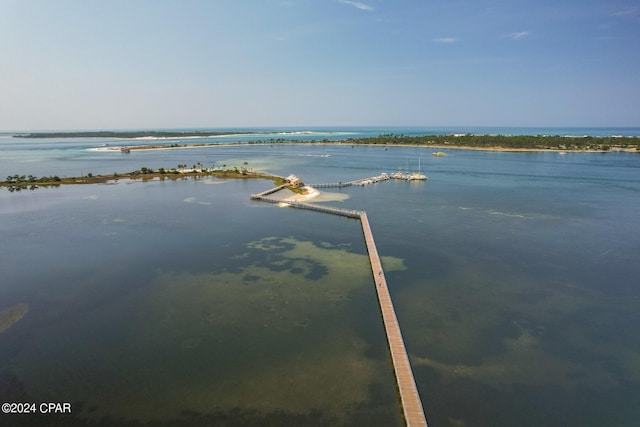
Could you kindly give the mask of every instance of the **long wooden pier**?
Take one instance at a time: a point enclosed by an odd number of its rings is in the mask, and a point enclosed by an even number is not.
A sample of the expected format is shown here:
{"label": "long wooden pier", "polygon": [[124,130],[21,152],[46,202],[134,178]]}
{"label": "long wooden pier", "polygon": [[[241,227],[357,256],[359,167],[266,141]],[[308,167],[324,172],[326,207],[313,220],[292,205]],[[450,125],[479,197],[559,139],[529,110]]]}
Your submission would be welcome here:
{"label": "long wooden pier", "polygon": [[389,291],[381,262],[377,250],[366,212],[361,212],[360,218],[374,278],[376,285],[377,294],[396,378],[405,419],[407,426],[428,426],[420,397],[418,393],[409,359]]}
{"label": "long wooden pier", "polygon": [[361,211],[343,209],[300,202],[285,200],[281,200],[263,197],[258,195],[252,195],[250,199],[275,204],[280,204],[295,208],[315,211],[325,213],[357,219],[360,219]]}
{"label": "long wooden pier", "polygon": [[426,175],[396,172],[391,174],[383,173],[376,176],[349,181],[341,182],[310,184],[310,186],[316,188],[338,188],[352,186],[362,186],[390,180],[399,180],[412,181],[416,180],[423,181],[427,179]]}
{"label": "long wooden pier", "polygon": [[323,183],[316,184],[312,184],[309,186],[316,188],[339,188],[353,186],[363,186],[369,184],[385,181],[390,179],[389,175],[385,173],[377,176],[355,180],[343,182]]}
{"label": "long wooden pier", "polygon": [[258,200],[263,197],[277,192],[287,187],[289,185],[287,184],[282,184],[284,185],[277,186],[273,188],[269,189],[257,194],[253,195],[251,195],[251,199]]}
{"label": "long wooden pier", "polygon": [[[362,211],[350,210],[299,202],[286,201],[270,198],[263,196],[275,193],[286,186],[281,186],[258,194],[251,195],[251,199],[276,204],[284,204],[294,208],[310,210],[337,215],[360,220],[368,252],[384,326],[386,334],[406,424],[409,427],[423,426],[428,427],[422,404],[418,393],[409,359],[389,291],[381,262],[377,250],[366,212]],[[353,181],[348,185],[354,185]]]}

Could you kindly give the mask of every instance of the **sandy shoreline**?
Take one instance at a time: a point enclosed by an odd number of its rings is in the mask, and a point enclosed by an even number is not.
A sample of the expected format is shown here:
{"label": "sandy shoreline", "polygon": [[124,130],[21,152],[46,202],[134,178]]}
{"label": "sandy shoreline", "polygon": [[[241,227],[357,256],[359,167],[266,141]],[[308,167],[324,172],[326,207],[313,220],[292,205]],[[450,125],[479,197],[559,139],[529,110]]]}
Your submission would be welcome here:
{"label": "sandy shoreline", "polygon": [[510,152],[529,152],[586,153],[627,152],[638,152],[637,148],[631,148],[613,147],[609,150],[571,149],[529,148],[489,147],[456,146],[452,145],[436,144],[431,145],[397,144],[365,144],[340,141],[332,142],[297,142],[275,143],[266,142],[262,143],[242,143],[244,142],[218,144],[219,143],[185,144],[175,146],[163,145],[141,146],[113,146],[89,148],[86,150],[97,152],[120,152],[124,147],[131,151],[143,151],[198,148],[223,147],[245,145],[348,145],[377,146],[388,148],[393,147],[413,147],[431,149],[447,149],[466,150],[487,151]]}
{"label": "sandy shoreline", "polygon": [[305,202],[310,200],[320,195],[320,191],[308,185],[303,187],[307,192],[304,194],[295,193],[288,197],[287,197],[281,201],[285,203],[288,202]]}

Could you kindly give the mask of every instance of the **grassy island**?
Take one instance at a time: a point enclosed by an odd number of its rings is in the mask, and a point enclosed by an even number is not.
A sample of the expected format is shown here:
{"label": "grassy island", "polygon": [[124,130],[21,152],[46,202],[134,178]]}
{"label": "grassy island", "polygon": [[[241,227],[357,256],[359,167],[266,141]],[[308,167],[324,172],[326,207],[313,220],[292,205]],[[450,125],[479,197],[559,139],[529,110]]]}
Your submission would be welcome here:
{"label": "grassy island", "polygon": [[20,175],[8,176],[5,181],[0,182],[0,187],[6,187],[10,192],[28,189],[32,190],[42,187],[54,187],[71,184],[93,184],[111,182],[116,182],[121,179],[130,179],[153,180],[197,178],[211,176],[219,178],[234,178],[245,179],[260,178],[272,180],[277,185],[281,185],[285,182],[284,178],[278,176],[260,172],[255,172],[244,167],[240,168],[236,167],[227,169],[201,168],[187,168],[183,164],[177,168],[166,169],[160,168],[156,170],[145,167],[135,171],[124,173],[115,173],[108,175],[94,175],[90,173],[84,176],[76,177],[68,177],[50,176],[36,177],[32,175]]}

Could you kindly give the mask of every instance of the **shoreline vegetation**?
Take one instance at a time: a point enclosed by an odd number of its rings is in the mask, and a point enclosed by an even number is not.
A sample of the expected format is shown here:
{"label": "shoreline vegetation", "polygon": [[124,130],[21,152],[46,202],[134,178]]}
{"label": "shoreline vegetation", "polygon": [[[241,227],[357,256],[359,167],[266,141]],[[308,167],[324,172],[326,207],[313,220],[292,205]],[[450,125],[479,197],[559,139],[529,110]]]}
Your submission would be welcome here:
{"label": "shoreline vegetation", "polygon": [[[436,148],[457,148],[502,151],[541,151],[594,152],[620,151],[637,152],[640,145],[640,136],[608,136],[604,137],[588,136],[530,135],[487,135],[465,134],[426,135],[382,134],[375,137],[346,138],[341,140],[313,139],[304,141],[282,138],[241,142],[243,144],[319,144],[383,145],[388,146],[422,146]],[[200,138],[226,136],[289,134],[314,134],[310,132],[255,132],[239,131],[235,132],[171,131],[131,131],[121,132],[102,131],[98,132],[64,132],[17,134],[12,136],[19,138],[81,138],[102,137],[139,140],[160,139]],[[109,146],[90,149],[96,151],[116,151],[153,150],[174,148],[190,148],[227,145],[218,143],[179,143],[173,142],[164,144],[121,146]]]}
{"label": "shoreline vegetation", "polygon": [[[495,151],[539,151],[572,152],[608,152],[612,151],[639,152],[640,144],[640,137],[613,136],[605,137],[584,136],[508,135],[483,135],[461,134],[409,136],[400,134],[383,134],[376,137],[347,138],[340,140],[309,140],[303,141],[283,138],[222,144],[218,143],[178,143],[130,146],[107,146],[88,149],[94,151],[116,151],[126,153],[138,150],[153,150],[195,148],[245,144],[322,144],[345,145],[416,146],[435,148],[465,149]],[[0,185],[12,192],[43,187],[55,187],[65,184],[86,184],[105,183],[122,179],[142,180],[199,178],[209,176],[221,178],[263,178],[272,180],[277,186],[286,183],[286,179],[264,172],[256,172],[245,167],[223,168],[216,167],[206,168],[200,163],[188,169],[186,165],[180,165],[176,168],[154,170],[143,166],[140,170],[124,173],[114,173],[110,175],[94,175],[90,173],[79,177],[73,177],[18,175],[8,176]],[[160,138],[201,137],[225,135],[270,134],[275,132],[170,132],[160,131],[116,132],[76,132],[32,133],[13,136],[23,138],[70,138],[93,137],[133,138]],[[292,192],[305,194],[306,188],[298,189],[291,187]],[[276,132],[280,133],[311,133],[309,132]]]}
{"label": "shoreline vegetation", "polygon": [[[29,189],[34,190],[42,187],[46,188],[72,184],[94,184],[114,182],[124,179],[147,181],[157,179],[163,180],[168,179],[174,180],[191,178],[196,179],[204,177],[251,179],[261,178],[273,181],[276,186],[282,185],[287,182],[285,178],[264,172],[256,172],[245,167],[221,168],[212,168],[196,167],[188,168],[184,165],[179,165],[177,168],[166,169],[162,168],[155,170],[145,167],[135,171],[124,173],[115,173],[107,175],[95,175],[91,173],[78,177],[68,177],[50,176],[36,177],[32,175],[18,175],[8,176],[5,181],[0,182],[0,188],[5,187],[11,192]],[[291,188],[295,193],[296,189]],[[302,188],[296,191],[301,192]]]}
{"label": "shoreline vegetation", "polygon": [[531,135],[486,135],[464,134],[410,136],[398,134],[385,134],[370,138],[360,138],[354,141],[359,144],[376,145],[426,146],[436,148],[453,148],[504,151],[586,151],[603,152],[616,150],[621,151],[636,151],[640,144],[640,137],[609,136],[605,137],[585,136]]}

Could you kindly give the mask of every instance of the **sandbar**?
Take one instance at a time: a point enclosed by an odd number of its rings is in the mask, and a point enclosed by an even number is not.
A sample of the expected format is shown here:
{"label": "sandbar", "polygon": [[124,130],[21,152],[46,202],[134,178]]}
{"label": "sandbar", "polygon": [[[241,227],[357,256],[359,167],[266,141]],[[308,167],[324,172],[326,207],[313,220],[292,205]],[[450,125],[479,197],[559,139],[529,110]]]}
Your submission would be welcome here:
{"label": "sandbar", "polygon": [[308,186],[301,187],[307,192],[303,193],[295,193],[290,196],[283,199],[283,202],[304,202],[312,199],[320,195],[320,191],[312,187],[307,185]]}

